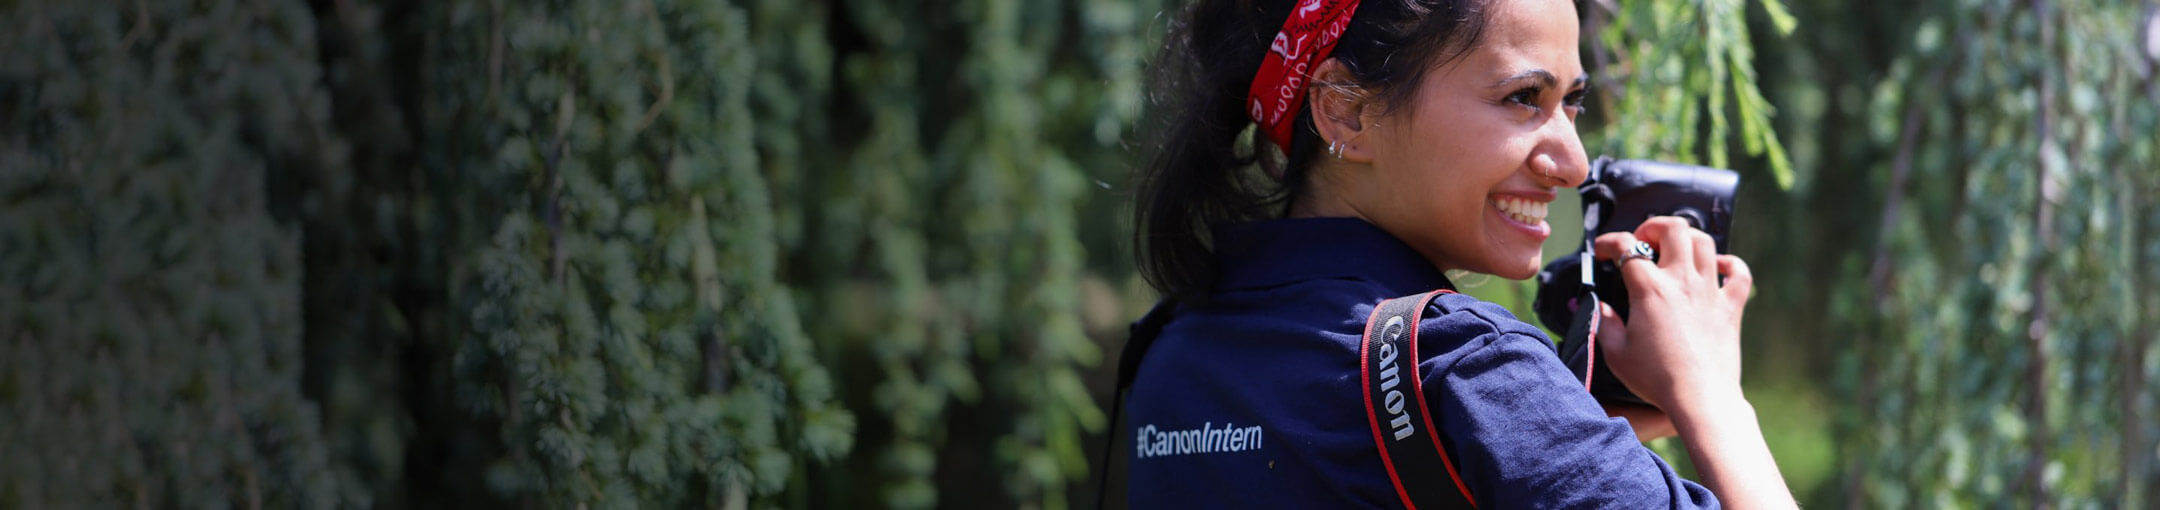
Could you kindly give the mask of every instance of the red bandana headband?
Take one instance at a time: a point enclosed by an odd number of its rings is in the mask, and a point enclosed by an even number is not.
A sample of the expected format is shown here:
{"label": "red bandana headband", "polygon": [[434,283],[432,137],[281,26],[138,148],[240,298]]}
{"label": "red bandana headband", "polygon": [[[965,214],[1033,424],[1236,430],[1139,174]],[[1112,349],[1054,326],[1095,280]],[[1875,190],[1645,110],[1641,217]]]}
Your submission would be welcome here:
{"label": "red bandana headband", "polygon": [[1289,152],[1295,114],[1303,103],[1308,79],[1313,67],[1330,53],[1347,27],[1359,0],[1301,0],[1272,42],[1260,69],[1254,78],[1249,91],[1249,114],[1271,140],[1285,152]]}

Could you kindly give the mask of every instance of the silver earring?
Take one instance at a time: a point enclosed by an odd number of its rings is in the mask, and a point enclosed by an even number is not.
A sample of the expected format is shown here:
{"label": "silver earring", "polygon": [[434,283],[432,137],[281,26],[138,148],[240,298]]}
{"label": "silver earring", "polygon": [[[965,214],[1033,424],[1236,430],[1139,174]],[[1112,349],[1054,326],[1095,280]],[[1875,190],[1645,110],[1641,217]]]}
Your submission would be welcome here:
{"label": "silver earring", "polygon": [[1341,150],[1341,146],[1340,142],[1330,142],[1328,150],[1331,155],[1340,159],[1342,153]]}

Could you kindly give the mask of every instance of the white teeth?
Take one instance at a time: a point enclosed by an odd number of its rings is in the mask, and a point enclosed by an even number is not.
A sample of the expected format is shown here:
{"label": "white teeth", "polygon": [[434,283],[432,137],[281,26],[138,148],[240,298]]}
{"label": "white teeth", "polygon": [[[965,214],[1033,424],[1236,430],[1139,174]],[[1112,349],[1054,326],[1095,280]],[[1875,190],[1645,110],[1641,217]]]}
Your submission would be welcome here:
{"label": "white teeth", "polygon": [[1520,222],[1534,224],[1542,222],[1547,214],[1547,203],[1538,202],[1508,197],[1506,198],[1496,198],[1491,201],[1496,207],[1514,219]]}

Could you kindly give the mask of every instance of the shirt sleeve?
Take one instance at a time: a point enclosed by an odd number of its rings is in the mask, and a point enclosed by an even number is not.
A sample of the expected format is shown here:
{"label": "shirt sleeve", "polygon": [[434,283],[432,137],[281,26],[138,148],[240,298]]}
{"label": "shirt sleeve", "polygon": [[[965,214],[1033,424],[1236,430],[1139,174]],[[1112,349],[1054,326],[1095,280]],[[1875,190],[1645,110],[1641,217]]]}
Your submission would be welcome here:
{"label": "shirt sleeve", "polygon": [[1705,487],[1679,477],[1669,465],[1637,440],[1631,427],[1621,418],[1609,417],[1553,353],[1547,341],[1515,332],[1495,331],[1463,347],[1465,354],[1451,360],[1434,357],[1426,368],[1425,392],[1440,391],[1454,398],[1435,399],[1441,425],[1452,445],[1459,473],[1482,508],[1719,508],[1716,498]]}

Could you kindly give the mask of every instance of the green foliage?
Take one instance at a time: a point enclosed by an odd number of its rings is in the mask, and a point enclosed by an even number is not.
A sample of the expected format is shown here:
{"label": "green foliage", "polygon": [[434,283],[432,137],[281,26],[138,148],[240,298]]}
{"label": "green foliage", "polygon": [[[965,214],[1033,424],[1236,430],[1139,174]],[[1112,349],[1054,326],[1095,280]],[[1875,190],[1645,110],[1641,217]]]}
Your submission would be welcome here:
{"label": "green foliage", "polygon": [[1849,333],[1874,339],[1849,343],[1840,363],[1841,390],[1858,408],[1841,423],[1855,501],[1867,506],[2149,506],[2153,431],[2150,397],[2156,389],[2152,292],[2160,248],[2150,230],[2160,212],[2147,197],[2160,188],[2154,138],[2160,114],[2132,98],[2154,97],[2154,59],[2135,43],[2151,7],[2109,2],[1955,3],[1924,10],[1904,56],[1893,63],[1873,98],[1872,140],[1896,151],[1893,159],[1871,165],[1903,209],[1887,209],[1881,252],[1866,275],[1852,269],[1841,288],[1838,313]]}
{"label": "green foliage", "polygon": [[326,132],[327,104],[313,50],[314,21],[304,6],[290,2],[7,2],[0,6],[0,205],[0,413],[0,453],[0,507],[321,507],[367,501],[328,453],[315,404],[301,394],[300,233],[287,215],[293,204],[269,193],[269,184],[335,162],[325,157],[343,150]]}
{"label": "green foliage", "polygon": [[[1587,55],[1598,72],[1613,74],[1599,79],[1599,86],[1618,89],[1600,97],[1613,99],[1602,138],[1607,142],[1604,151],[1629,157],[1694,162],[1720,168],[1732,168],[1728,136],[1736,131],[1747,155],[1764,157],[1781,189],[1792,186],[1792,166],[1770,120],[1775,110],[1759,89],[1754,66],[1754,45],[1750,40],[1744,0],[1706,0],[1699,2],[1631,0],[1586,3],[1584,16],[1592,21],[1583,38],[1597,40]],[[1760,0],[1779,35],[1792,33],[1796,23],[1779,0]],[[1728,119],[1727,100],[1732,100],[1730,111],[1740,116],[1737,125]]]}
{"label": "green foliage", "polygon": [[156,505],[314,507],[428,502],[742,506],[800,483],[801,463],[837,458],[852,447],[854,423],[810,349],[793,296],[781,281],[775,206],[750,143],[754,126],[745,76],[756,70],[743,11],[725,4],[568,2],[509,6],[501,2],[338,4],[320,13],[299,2],[161,2],[120,5],[5,4],[6,39],[0,41],[0,162],[1,343],[8,366],[0,386],[10,423],[0,506]]}
{"label": "green foliage", "polygon": [[1081,292],[1090,247],[1116,247],[1123,232],[1114,214],[1084,218],[1079,213],[1099,182],[1122,181],[1128,160],[1116,145],[1137,113],[1140,56],[1153,46],[1139,21],[1156,8],[1131,1],[1075,2],[968,2],[914,6],[874,2],[849,3],[833,17],[805,16],[793,4],[755,7],[752,18],[774,22],[759,27],[760,52],[777,64],[756,86],[762,115],[794,128],[759,132],[757,143],[783,206],[783,223],[800,221],[789,276],[811,291],[811,309],[847,312],[811,325],[827,355],[844,363],[837,373],[847,401],[866,414],[866,428],[880,430],[855,454],[867,460],[838,468],[820,492],[847,504],[912,508],[952,505],[1062,507],[1070,497],[1065,488],[1090,474],[1082,437],[1102,432],[1104,417],[1080,373],[1103,357],[1086,333]]}
{"label": "green foliage", "polygon": [[792,297],[777,279],[779,264],[772,202],[750,145],[754,124],[746,100],[755,57],[742,51],[748,31],[742,11],[720,3],[659,1],[625,3],[589,1],[530,3],[453,2],[430,7],[441,41],[428,103],[443,116],[429,138],[459,196],[482,198],[450,206],[484,244],[451,261],[452,304],[466,315],[452,342],[457,401],[478,421],[500,427],[494,436],[505,456],[486,467],[485,481],[497,497],[616,506],[743,505],[750,496],[776,494],[796,475],[796,463],[835,458],[851,446],[854,417],[834,404],[830,378],[812,356]]}

